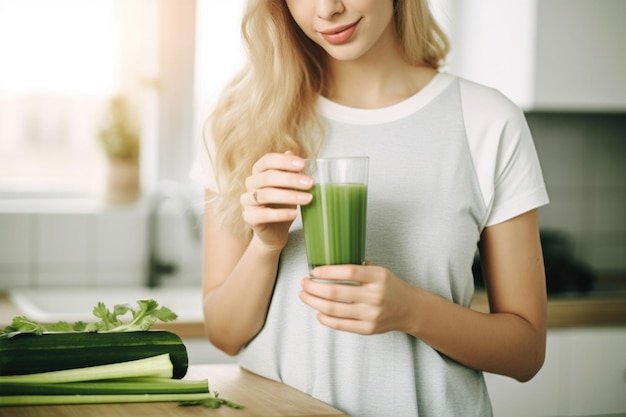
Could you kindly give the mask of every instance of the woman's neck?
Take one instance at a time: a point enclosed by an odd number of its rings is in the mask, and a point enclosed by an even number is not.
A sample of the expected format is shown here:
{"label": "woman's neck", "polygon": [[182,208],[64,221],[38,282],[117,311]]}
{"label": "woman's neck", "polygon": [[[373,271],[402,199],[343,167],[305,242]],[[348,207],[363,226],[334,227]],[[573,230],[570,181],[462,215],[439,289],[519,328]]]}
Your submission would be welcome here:
{"label": "woman's neck", "polygon": [[331,101],[347,106],[357,108],[380,108],[390,106],[405,100],[415,94],[427,85],[436,75],[437,71],[429,67],[422,66],[418,67],[409,65],[403,61],[400,65],[391,66],[385,65],[372,66],[368,65],[361,65],[357,62],[339,63],[332,72],[330,87],[325,95]]}
{"label": "woman's neck", "polygon": [[414,95],[433,79],[437,72],[434,68],[423,66],[415,66],[406,62],[398,45],[395,36],[387,34],[386,40],[380,43],[358,59],[349,61],[341,61],[329,57],[328,67],[329,71],[327,89],[323,95],[333,102],[355,108],[383,108],[401,102]]}

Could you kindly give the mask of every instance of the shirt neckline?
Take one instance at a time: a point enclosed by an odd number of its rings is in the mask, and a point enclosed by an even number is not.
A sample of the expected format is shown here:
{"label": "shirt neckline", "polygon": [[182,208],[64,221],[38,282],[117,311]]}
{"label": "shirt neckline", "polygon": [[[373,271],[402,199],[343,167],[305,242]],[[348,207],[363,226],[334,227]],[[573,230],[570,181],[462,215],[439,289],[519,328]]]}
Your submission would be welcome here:
{"label": "shirt neckline", "polygon": [[322,96],[319,97],[318,104],[318,112],[323,117],[332,120],[351,124],[368,125],[392,122],[406,117],[422,108],[430,102],[436,97],[447,87],[448,87],[454,78],[452,75],[446,73],[438,72],[426,86],[409,98],[393,105],[381,108],[373,109],[363,109],[350,107],[336,103]]}

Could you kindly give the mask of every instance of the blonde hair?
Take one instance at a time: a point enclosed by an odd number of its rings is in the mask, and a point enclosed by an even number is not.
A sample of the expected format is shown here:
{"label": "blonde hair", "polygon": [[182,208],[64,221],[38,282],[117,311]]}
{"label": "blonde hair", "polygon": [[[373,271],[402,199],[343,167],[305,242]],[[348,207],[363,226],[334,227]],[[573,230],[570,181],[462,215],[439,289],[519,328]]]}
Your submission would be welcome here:
{"label": "blonde hair", "polygon": [[[245,191],[245,180],[251,173],[253,164],[265,153],[291,151],[302,157],[312,156],[317,152],[323,136],[323,128],[316,112],[316,101],[327,86],[325,52],[304,34],[293,20],[284,0],[249,0],[241,25],[243,39],[248,55],[248,63],[225,88],[210,120],[211,133],[216,149],[212,159],[220,190],[216,206],[224,226],[244,235],[249,232],[241,216],[240,197]],[[425,65],[436,69],[443,63],[449,48],[447,38],[432,16],[427,0],[394,0],[395,23],[406,61],[413,65]]]}

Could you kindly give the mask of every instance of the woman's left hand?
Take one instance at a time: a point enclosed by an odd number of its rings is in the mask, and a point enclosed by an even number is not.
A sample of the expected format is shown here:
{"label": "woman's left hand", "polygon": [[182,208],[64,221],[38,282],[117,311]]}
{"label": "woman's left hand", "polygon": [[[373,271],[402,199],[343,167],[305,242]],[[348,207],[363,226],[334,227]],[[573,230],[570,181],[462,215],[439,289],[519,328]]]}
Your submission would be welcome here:
{"label": "woman's left hand", "polygon": [[[306,278],[302,282],[301,301],[318,311],[318,320],[323,324],[334,329],[367,335],[383,333],[394,330],[408,332],[410,318],[416,307],[412,301],[414,294],[418,289],[405,282],[385,268],[369,263],[365,265],[344,265],[322,266],[313,270],[310,278]],[[331,281],[349,281],[357,285],[335,284]],[[320,282],[311,278],[329,280],[330,282]]]}

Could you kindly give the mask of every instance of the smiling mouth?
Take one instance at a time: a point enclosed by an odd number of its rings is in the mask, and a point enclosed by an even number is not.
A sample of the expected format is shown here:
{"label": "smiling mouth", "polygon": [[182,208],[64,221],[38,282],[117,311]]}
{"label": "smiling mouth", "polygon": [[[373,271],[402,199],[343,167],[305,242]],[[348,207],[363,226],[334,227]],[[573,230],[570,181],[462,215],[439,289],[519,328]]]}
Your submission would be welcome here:
{"label": "smiling mouth", "polygon": [[338,27],[323,31],[320,32],[321,36],[328,42],[335,45],[344,43],[350,40],[356,29],[360,21],[360,20],[352,24]]}

